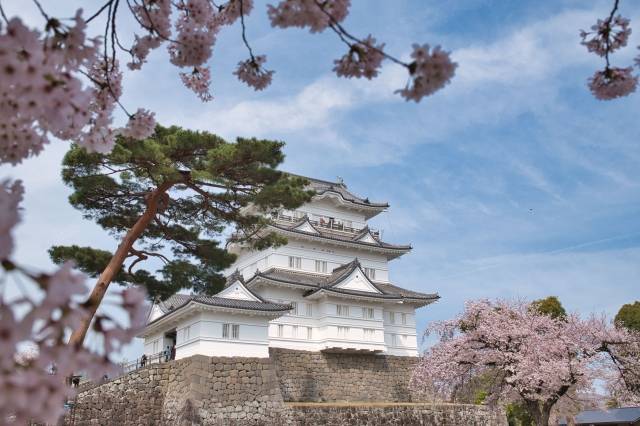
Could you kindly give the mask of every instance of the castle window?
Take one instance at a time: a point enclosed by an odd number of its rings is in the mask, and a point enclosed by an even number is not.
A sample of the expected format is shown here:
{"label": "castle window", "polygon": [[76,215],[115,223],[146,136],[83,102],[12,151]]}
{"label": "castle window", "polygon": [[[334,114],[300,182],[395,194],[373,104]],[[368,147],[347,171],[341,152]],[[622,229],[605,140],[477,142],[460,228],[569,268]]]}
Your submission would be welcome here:
{"label": "castle window", "polygon": [[363,307],[363,314],[364,318],[369,319],[374,319],[374,308],[369,307],[365,307],[364,309]]}
{"label": "castle window", "polygon": [[299,315],[298,308],[298,303],[294,301],[293,301],[289,304],[294,308],[291,310],[291,314],[294,315]]}
{"label": "castle window", "polygon": [[336,314],[337,316],[348,317],[349,315],[349,306],[347,305],[336,305]]}
{"label": "castle window", "polygon": [[222,338],[227,339],[232,339],[236,340],[239,339],[239,325],[237,324],[232,324],[224,323],[222,329]]}
{"label": "castle window", "polygon": [[325,261],[316,260],[315,263],[315,268],[316,272],[326,273],[327,271],[327,262]]}
{"label": "castle window", "polygon": [[365,266],[364,270],[365,274],[369,279],[374,280],[375,280],[375,274],[376,270],[373,268],[366,268]]}
{"label": "castle window", "polygon": [[186,341],[190,339],[190,326],[188,326],[183,329],[183,341]]}
{"label": "castle window", "polygon": [[396,323],[395,318],[395,313],[393,312],[389,312],[389,321],[391,324],[395,324]]}
{"label": "castle window", "polygon": [[346,338],[349,336],[350,328],[348,327],[338,326],[338,337],[342,338]]}
{"label": "castle window", "polygon": [[313,315],[313,305],[310,303],[306,303],[306,311],[305,313],[307,317],[312,317]]}
{"label": "castle window", "polygon": [[296,325],[292,326],[292,336],[293,338],[297,338],[298,336],[298,327],[299,326]]}
{"label": "castle window", "polygon": [[311,340],[312,338],[312,327],[306,327],[306,336],[307,340]]}
{"label": "castle window", "polygon": [[373,329],[364,328],[363,331],[364,340],[371,341],[373,341],[375,336],[375,330]]}
{"label": "castle window", "polygon": [[402,320],[402,324],[405,325],[407,324],[407,315],[406,313],[402,313],[401,316]]}
{"label": "castle window", "polygon": [[284,335],[284,325],[280,324],[277,327],[277,337],[283,337]]}
{"label": "castle window", "polygon": [[289,261],[289,268],[296,269],[302,269],[301,262],[301,257],[291,256],[288,257]]}

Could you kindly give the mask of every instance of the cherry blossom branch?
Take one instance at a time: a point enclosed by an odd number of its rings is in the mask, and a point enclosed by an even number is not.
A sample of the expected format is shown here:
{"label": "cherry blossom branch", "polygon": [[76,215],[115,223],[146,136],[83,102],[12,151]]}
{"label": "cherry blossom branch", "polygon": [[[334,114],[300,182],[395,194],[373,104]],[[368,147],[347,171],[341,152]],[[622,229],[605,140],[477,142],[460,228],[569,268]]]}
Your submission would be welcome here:
{"label": "cherry blossom branch", "polygon": [[247,49],[248,49],[251,60],[255,65],[256,62],[255,57],[246,37],[246,28],[244,19],[243,0],[239,0],[240,10],[240,17],[242,32],[242,38],[243,42]]}
{"label": "cherry blossom branch", "polygon": [[107,9],[114,0],[109,0],[108,2],[103,5],[100,9],[85,21],[87,24],[90,23],[90,22],[101,14],[103,13],[103,11]]}
{"label": "cherry blossom branch", "polygon": [[[331,22],[330,27],[348,46],[353,47],[353,45],[347,41],[344,37],[346,37],[351,40],[357,43],[362,44],[366,44],[364,41],[356,37],[351,34],[337,21],[333,15],[324,8],[324,3],[322,3],[318,0],[314,0],[315,3],[322,12],[329,18]],[[409,68],[411,64],[408,64],[386,53],[385,51],[374,46],[371,46],[372,49],[376,51],[382,55],[386,58],[399,65]]]}
{"label": "cherry blossom branch", "polygon": [[0,15],[7,24],[9,23],[9,21],[2,6],[2,4],[0,1]]}

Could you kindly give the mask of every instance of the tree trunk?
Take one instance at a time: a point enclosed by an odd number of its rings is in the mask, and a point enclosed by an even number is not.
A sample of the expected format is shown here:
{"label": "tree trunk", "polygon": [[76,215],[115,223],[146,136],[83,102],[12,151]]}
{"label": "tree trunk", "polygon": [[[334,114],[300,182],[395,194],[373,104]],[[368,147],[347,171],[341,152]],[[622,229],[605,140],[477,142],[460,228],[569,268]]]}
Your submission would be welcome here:
{"label": "tree trunk", "polygon": [[536,400],[530,401],[525,401],[525,404],[529,413],[533,418],[535,422],[536,426],[549,426],[549,421],[551,409],[553,404],[548,402],[542,403]]}
{"label": "tree trunk", "polygon": [[129,253],[133,245],[154,218],[161,201],[166,195],[166,191],[172,187],[175,182],[164,182],[149,194],[147,201],[147,207],[144,212],[138,219],[131,229],[127,232],[110,261],[99,277],[90,295],[84,303],[87,314],[82,320],[78,329],[74,330],[70,337],[69,342],[70,345],[81,346],[83,343],[91,323],[100,304],[103,299],[112,280],[121,268]]}

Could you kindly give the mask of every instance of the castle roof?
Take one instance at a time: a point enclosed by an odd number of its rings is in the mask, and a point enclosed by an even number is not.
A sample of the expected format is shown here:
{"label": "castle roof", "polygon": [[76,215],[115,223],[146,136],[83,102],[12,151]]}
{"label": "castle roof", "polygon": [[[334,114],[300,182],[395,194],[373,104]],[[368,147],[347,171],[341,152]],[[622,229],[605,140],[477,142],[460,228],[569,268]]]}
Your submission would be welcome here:
{"label": "castle roof", "polygon": [[[401,288],[392,284],[370,280],[365,274],[359,261],[356,259],[351,262],[334,269],[330,275],[317,274],[274,268],[264,271],[257,271],[255,275],[246,282],[247,288],[263,284],[277,284],[306,289],[305,297],[312,297],[322,294],[328,294],[350,296],[362,298],[369,298],[419,304],[423,306],[440,298],[437,294],[427,294]],[[344,288],[339,285],[343,283],[357,270],[361,271],[362,278],[368,282],[375,291],[366,291],[350,288]]]}
{"label": "castle roof", "polygon": [[334,193],[339,195],[344,200],[356,204],[364,206],[383,210],[389,207],[389,204],[385,202],[373,202],[366,198],[361,197],[348,190],[346,184],[343,182],[332,182],[313,178],[305,177],[310,183],[311,188],[316,191],[317,195],[322,195],[326,193]]}
{"label": "castle roof", "polygon": [[288,237],[300,237],[316,241],[355,248],[359,248],[385,254],[390,259],[398,257],[408,252],[412,249],[411,245],[399,245],[383,242],[366,227],[359,232],[351,235],[347,235],[331,231],[310,222],[306,215],[301,220],[290,225],[286,225],[279,223],[273,223],[269,225],[269,229],[280,233]]}
{"label": "castle roof", "polygon": [[[161,314],[149,322],[146,327],[152,326],[161,321],[177,313],[185,312],[185,308],[196,306],[205,307],[209,309],[240,312],[253,312],[271,315],[279,316],[287,312],[293,308],[290,304],[277,303],[266,300],[245,286],[242,278],[234,274],[230,278],[235,277],[236,279],[227,284],[223,290],[216,295],[211,296],[205,295],[196,295],[174,294],[167,299],[156,303],[156,306],[160,309]],[[237,294],[230,297],[222,297],[229,292],[228,288],[235,283],[239,283],[241,287],[241,292],[246,292],[247,299],[238,298]]]}

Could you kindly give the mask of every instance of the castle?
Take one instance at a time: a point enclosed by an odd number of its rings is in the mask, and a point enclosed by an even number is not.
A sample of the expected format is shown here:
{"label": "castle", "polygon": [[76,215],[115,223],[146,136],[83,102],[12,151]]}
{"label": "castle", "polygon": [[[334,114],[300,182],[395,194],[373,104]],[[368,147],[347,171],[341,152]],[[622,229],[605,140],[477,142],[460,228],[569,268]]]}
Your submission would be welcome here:
{"label": "castle", "polygon": [[393,284],[390,279],[388,262],[410,251],[411,245],[396,245],[382,241],[380,232],[369,228],[367,221],[387,209],[389,204],[369,201],[350,192],[343,182],[331,182],[308,178],[315,195],[312,200],[294,211],[281,210],[274,214],[266,232],[275,232],[287,237],[287,245],[254,252],[245,245],[230,242],[228,249],[237,255],[237,260],[227,272],[228,279],[224,289],[214,296],[176,294],[167,300],[154,304],[143,332],[145,355],[150,356],[160,353],[168,347],[175,348],[175,359],[181,359],[195,355],[239,357],[269,357],[269,347],[330,353],[362,353],[407,356],[417,356],[415,310],[438,300],[438,295],[407,290]]}

